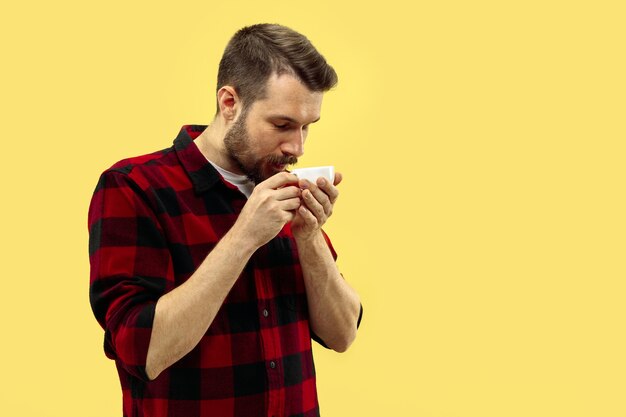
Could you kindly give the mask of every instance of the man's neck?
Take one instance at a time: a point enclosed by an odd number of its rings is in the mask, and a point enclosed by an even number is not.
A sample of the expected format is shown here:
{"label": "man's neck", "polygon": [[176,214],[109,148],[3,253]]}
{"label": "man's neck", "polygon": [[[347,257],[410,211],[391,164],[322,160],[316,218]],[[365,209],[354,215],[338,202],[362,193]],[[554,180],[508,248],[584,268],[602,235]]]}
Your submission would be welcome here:
{"label": "man's neck", "polygon": [[223,140],[226,132],[222,122],[219,118],[215,118],[211,124],[196,138],[195,142],[200,152],[204,155],[206,159],[226,170],[236,174],[242,174],[239,168],[228,156]]}

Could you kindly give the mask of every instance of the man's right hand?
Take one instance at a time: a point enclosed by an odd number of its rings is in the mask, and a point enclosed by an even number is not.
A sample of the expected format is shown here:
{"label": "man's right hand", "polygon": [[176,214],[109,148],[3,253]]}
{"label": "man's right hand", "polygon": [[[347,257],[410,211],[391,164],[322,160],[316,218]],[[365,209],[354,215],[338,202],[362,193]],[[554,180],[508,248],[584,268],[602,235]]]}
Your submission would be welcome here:
{"label": "man's right hand", "polygon": [[155,318],[146,360],[146,374],[151,381],[163,371],[192,350],[199,342],[211,324],[236,280],[256,249],[269,241],[278,234],[284,225],[293,219],[296,210],[300,205],[300,188],[287,184],[297,184],[298,178],[293,174],[282,172],[257,185],[244,207],[233,228],[224,236],[187,281],[160,297],[155,309]]}
{"label": "man's right hand", "polygon": [[251,244],[255,249],[267,243],[278,234],[285,224],[292,220],[301,204],[301,191],[298,186],[298,176],[286,172],[281,172],[256,185],[254,189],[237,220],[236,224],[245,240]]}

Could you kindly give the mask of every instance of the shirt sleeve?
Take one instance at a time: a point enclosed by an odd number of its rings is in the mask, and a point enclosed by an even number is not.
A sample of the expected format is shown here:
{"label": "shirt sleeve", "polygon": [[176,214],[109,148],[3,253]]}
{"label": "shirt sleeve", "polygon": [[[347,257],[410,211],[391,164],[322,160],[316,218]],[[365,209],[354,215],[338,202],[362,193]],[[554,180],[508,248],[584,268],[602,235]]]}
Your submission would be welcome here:
{"label": "shirt sleeve", "polygon": [[148,380],[145,370],[146,360],[152,329],[156,302],[166,292],[167,282],[173,279],[172,261],[163,232],[144,192],[124,171],[107,171],[101,176],[91,201],[88,218],[90,267],[90,302],[94,315],[105,331],[104,342],[105,353],[109,358],[114,359],[129,373],[143,380]]}

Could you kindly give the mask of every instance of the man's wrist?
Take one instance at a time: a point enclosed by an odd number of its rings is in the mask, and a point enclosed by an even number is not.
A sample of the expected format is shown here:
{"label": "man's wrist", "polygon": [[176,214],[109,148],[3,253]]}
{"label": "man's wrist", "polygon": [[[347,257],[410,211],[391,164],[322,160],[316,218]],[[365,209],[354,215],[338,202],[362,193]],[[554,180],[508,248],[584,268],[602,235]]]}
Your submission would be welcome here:
{"label": "man's wrist", "polygon": [[237,247],[242,251],[245,256],[251,256],[258,249],[260,245],[258,245],[254,238],[253,234],[246,232],[238,220],[232,227],[227,234],[228,238],[234,242],[235,242]]}
{"label": "man's wrist", "polygon": [[317,246],[321,244],[326,245],[321,229],[317,229],[317,230],[309,234],[305,235],[295,235],[294,233],[294,238],[298,247],[301,248],[306,248],[304,247],[311,248]]}

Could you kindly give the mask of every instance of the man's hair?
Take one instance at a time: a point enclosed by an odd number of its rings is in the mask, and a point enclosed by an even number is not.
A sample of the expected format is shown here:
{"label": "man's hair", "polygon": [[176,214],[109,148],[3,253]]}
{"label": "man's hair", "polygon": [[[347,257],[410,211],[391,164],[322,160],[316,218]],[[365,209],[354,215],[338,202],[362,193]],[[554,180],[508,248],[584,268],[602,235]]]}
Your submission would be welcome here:
{"label": "man's hair", "polygon": [[[230,40],[225,50],[219,65],[217,85],[216,91],[227,84],[234,87],[242,103],[244,111],[254,102],[265,97],[267,81],[272,74],[290,74],[296,77],[310,90],[314,92],[326,92],[337,84],[338,78],[335,71],[305,36],[287,27],[276,24],[257,24],[240,29]],[[217,113],[220,111],[218,102]]]}

